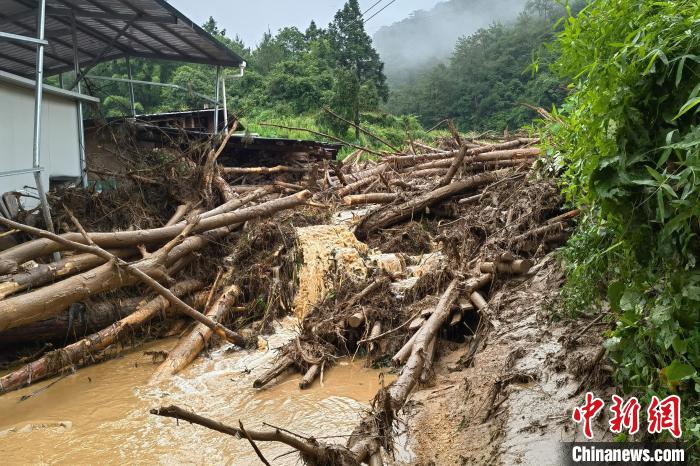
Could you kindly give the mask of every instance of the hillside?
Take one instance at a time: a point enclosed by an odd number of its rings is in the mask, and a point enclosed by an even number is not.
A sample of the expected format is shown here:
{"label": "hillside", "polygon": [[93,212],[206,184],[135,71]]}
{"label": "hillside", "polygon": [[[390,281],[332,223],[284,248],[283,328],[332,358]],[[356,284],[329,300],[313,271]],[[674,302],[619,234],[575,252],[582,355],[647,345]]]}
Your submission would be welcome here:
{"label": "hillside", "polygon": [[436,61],[442,61],[449,57],[458,38],[472,33],[495,22],[506,22],[515,19],[525,4],[527,0],[449,0],[438,4],[431,10],[419,10],[412,13],[404,20],[382,28],[374,36],[374,44],[385,64],[385,70],[390,82],[397,83],[403,82],[411,75],[425,66],[433,66]]}

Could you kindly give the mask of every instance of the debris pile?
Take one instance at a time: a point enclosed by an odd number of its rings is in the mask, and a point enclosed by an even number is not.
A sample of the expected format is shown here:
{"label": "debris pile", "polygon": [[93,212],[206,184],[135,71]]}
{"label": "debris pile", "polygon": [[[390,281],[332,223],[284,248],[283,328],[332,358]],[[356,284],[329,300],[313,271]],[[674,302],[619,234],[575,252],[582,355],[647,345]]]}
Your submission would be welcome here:
{"label": "debris pile", "polygon": [[[260,389],[291,370],[304,374],[299,386],[305,390],[341,357],[364,357],[368,364],[395,366],[399,377],[379,391],[370,409],[345,446],[292,436],[280,429],[261,432],[223,425],[177,407],[155,408],[154,414],[178,418],[250,440],[283,442],[300,451],[302,458],[312,464],[380,464],[382,455],[392,451],[395,418],[416,386],[429,382],[445,340],[469,346],[468,365],[483,345],[491,326],[489,300],[509,282],[531,274],[538,261],[567,238],[575,212],[562,212],[562,201],[552,180],[540,178],[534,167],[540,154],[536,139],[520,137],[502,141],[467,139],[455,132],[436,147],[409,140],[407,152],[367,156],[361,148],[340,163],[302,153],[285,160],[264,159],[265,165],[223,166],[219,159],[235,126],[210,150],[180,150],[181,144],[153,150],[138,159],[121,154],[130,163],[110,174],[124,185],[111,194],[75,190],[54,203],[60,236],[2,218],[0,224],[35,238],[0,253],[0,345],[40,339],[60,346],[0,378],[0,394],[93,362],[149,331],[152,323],[161,322],[154,336],[184,334],[153,375],[155,380],[166,379],[189,365],[205,347],[223,339],[242,348],[254,348],[275,317],[294,312],[300,319],[299,336],[279,350],[275,365],[254,383]],[[105,218],[120,219],[107,229]],[[102,217],[116,209],[123,213]]]}

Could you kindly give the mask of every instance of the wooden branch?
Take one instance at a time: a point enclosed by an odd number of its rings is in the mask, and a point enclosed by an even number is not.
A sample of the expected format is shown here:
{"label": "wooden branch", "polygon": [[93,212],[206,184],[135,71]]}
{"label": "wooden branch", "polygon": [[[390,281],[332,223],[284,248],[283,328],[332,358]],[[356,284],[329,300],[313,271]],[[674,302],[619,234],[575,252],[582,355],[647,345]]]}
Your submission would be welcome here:
{"label": "wooden branch", "polygon": [[396,153],[401,153],[402,151],[398,149],[382,138],[376,135],[356,124],[338,115],[332,111],[327,107],[323,107],[323,110],[334,117],[348,124],[357,129],[361,132],[371,137],[380,142],[389,148]]}
{"label": "wooden branch", "polygon": [[258,457],[265,466],[271,466],[260,450],[257,446],[254,440],[244,427],[242,421],[239,420],[239,428],[243,435],[249,442]]}
{"label": "wooden branch", "polygon": [[[454,159],[448,171],[445,175],[440,181],[439,186],[445,186],[450,184],[455,175],[462,164],[468,150],[465,144],[460,149],[459,153]],[[458,138],[460,134],[456,133],[457,135],[458,142],[461,143]]]}
{"label": "wooden branch", "polygon": [[[286,444],[312,459],[321,460],[327,454],[327,450],[332,447],[319,443],[308,441],[304,439],[291,435],[279,429],[263,432],[247,430],[247,437],[240,428],[232,427],[185,410],[176,406],[168,406],[150,410],[150,414],[182,420],[205,427],[212,430],[233,436],[237,438],[249,438],[256,441],[269,442],[278,442]],[[317,464],[325,464],[320,462]]]}

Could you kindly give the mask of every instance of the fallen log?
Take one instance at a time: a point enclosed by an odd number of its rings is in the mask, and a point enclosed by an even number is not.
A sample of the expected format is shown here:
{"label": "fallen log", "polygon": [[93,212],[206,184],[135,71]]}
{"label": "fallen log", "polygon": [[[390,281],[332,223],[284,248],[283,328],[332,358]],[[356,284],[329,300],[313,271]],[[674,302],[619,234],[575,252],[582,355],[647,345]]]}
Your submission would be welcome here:
{"label": "fallen log", "polygon": [[[116,289],[136,283],[137,279],[131,275],[117,273],[112,264],[108,263],[96,268],[28,293],[0,301],[0,331],[29,324],[56,315],[67,308],[71,303],[82,301],[92,295]],[[276,211],[302,204],[310,195],[309,191],[272,201],[233,213],[223,214],[199,222],[195,228],[200,228],[203,222],[218,220],[209,225],[220,224],[222,216],[231,225],[215,229],[202,235],[187,238],[169,252],[167,260],[170,265],[187,255],[204,247],[213,239],[217,239],[228,234],[230,226],[238,223],[237,220],[247,220],[271,215]],[[148,276],[162,274],[162,265],[155,255],[132,265]],[[198,313],[194,318],[201,320],[204,316]],[[0,218],[0,223],[10,222]]]}
{"label": "fallen log", "polygon": [[547,224],[550,224],[557,223],[577,217],[580,213],[581,212],[578,208],[574,210],[570,211],[555,217],[551,218],[546,221]]}
{"label": "fallen log", "polygon": [[253,388],[261,388],[268,384],[272,380],[279,376],[287,370],[294,364],[294,360],[290,356],[285,355],[275,362],[272,368],[267,371],[259,378],[254,381]]}
{"label": "fallen log", "polygon": [[[413,156],[392,156],[383,158],[384,161],[392,164],[398,167],[405,167],[415,165],[425,161],[436,160],[451,158],[459,154],[459,150],[453,150],[451,151],[441,151],[430,153],[421,154]],[[521,146],[534,143],[533,140],[522,138],[498,144],[482,146],[474,148],[470,148],[466,154],[467,157],[474,156],[485,153],[518,148]]]}
{"label": "fallen log", "polygon": [[234,197],[223,204],[209,211],[205,212],[200,215],[200,219],[204,219],[228,212],[234,211],[262,197],[275,191],[275,186],[263,186],[240,198]]}
{"label": "fallen log", "polygon": [[[186,315],[206,325],[220,335],[231,341],[237,339],[238,335],[193,309],[153,278],[168,279],[167,271],[163,268],[168,259],[168,255],[176,245],[184,241],[189,234],[199,223],[198,218],[195,223],[188,224],[179,235],[153,254],[149,254],[141,261],[134,264],[128,263],[116,257],[107,251],[97,246],[70,211],[67,212],[88,245],[71,241],[49,232],[8,220],[0,219],[0,223],[4,223],[36,236],[42,237],[63,245],[72,250],[91,253],[104,258],[109,263],[104,266],[115,267],[114,274],[122,281],[121,269],[134,279],[142,282],[167,299],[173,306]],[[146,273],[139,265],[148,269],[150,273]],[[6,318],[3,314],[1,317]]]}
{"label": "fallen log", "polygon": [[[518,164],[536,158],[540,153],[540,149],[534,148],[530,149],[521,149],[502,151],[495,151],[467,157],[462,157],[461,161],[457,167],[463,164],[467,167],[478,164],[483,164],[480,166],[488,166],[488,164],[497,162],[505,164],[507,163]],[[432,169],[449,169],[459,160],[459,156],[452,159],[439,160],[416,165],[406,170],[406,173],[412,173]]]}
{"label": "fallen log", "polygon": [[344,197],[355,192],[367,187],[379,180],[378,175],[374,176],[363,178],[357,181],[351,182],[345,186],[336,191],[339,197]]}
{"label": "fallen log", "polygon": [[530,239],[534,237],[541,237],[556,234],[562,232],[566,226],[564,222],[558,222],[549,224],[539,227],[535,228],[513,238],[512,238],[511,242],[514,244],[525,242]]}
{"label": "fallen log", "polygon": [[428,177],[445,175],[449,168],[432,168],[430,169],[425,169],[412,171],[407,174],[414,178],[423,178]]}
{"label": "fallen log", "polygon": [[497,181],[508,175],[511,171],[506,169],[480,174],[451,184],[420,195],[402,204],[386,206],[364,217],[357,227],[355,234],[361,240],[367,238],[369,234],[380,229],[388,227],[411,217],[416,213],[420,213],[427,207],[459,194]]}
{"label": "fallen log", "polygon": [[477,203],[482,199],[483,195],[484,194],[479,194],[475,195],[460,199],[457,204],[464,205],[473,204]]}
{"label": "fallen log", "polygon": [[[79,254],[81,255],[66,256],[59,261],[46,264],[38,264],[33,268],[2,277],[0,277],[0,300],[31,288],[36,288],[56,280],[65,278],[70,276],[93,268],[105,263],[105,259],[91,254]],[[134,249],[110,250],[110,252],[117,257],[124,259],[135,257],[138,252]]]}
{"label": "fallen log", "polygon": [[219,170],[222,175],[226,176],[247,174],[268,175],[286,173],[305,173],[307,169],[300,167],[295,167],[279,165],[271,167],[220,167]]}
{"label": "fallen log", "polygon": [[456,309],[452,314],[449,324],[452,327],[459,325],[462,321],[464,316],[463,311],[460,309]]}
{"label": "fallen log", "polygon": [[345,174],[345,178],[349,184],[360,181],[364,179],[373,177],[385,172],[390,168],[390,164],[383,163],[366,169],[357,171]]}
{"label": "fallen log", "polygon": [[190,209],[190,206],[186,204],[182,205],[179,205],[176,209],[172,216],[169,220],[164,226],[171,226],[176,224],[182,220]]}
{"label": "fallen log", "polygon": [[[304,203],[311,197],[311,192],[303,191],[296,194],[232,212],[221,213],[210,217],[204,216],[191,232],[195,234],[225,226],[243,222],[256,218],[268,217],[277,211],[295,207]],[[96,233],[91,233],[90,237],[95,244],[103,248],[122,248],[144,244],[149,244],[168,241],[180,234],[186,227],[185,222],[180,224],[148,230]],[[42,238],[25,243],[0,253],[0,273],[8,273],[17,269],[18,265],[28,260],[38,258],[62,250],[65,245],[53,240]],[[65,239],[76,243],[87,244],[86,239],[79,233],[68,233],[60,236]],[[8,222],[0,217],[0,223]]]}
{"label": "fallen log", "polygon": [[[104,329],[64,348],[49,353],[40,359],[25,366],[0,378],[0,394],[15,390],[59,373],[72,366],[88,364],[91,356],[117,342],[125,333],[141,326],[153,319],[171,305],[164,297],[160,296],[145,304],[132,314]],[[171,289],[174,295],[183,296],[191,293],[203,287],[201,282],[194,280],[189,280],[176,285]]]}
{"label": "fallen log", "polygon": [[[215,332],[205,325],[200,323],[186,336],[179,341],[175,348],[168,352],[168,357],[156,370],[152,376],[151,381],[161,381],[178,373],[188,366],[191,362],[195,360],[199,354],[209,342]],[[237,286],[233,285],[227,288],[213,305],[206,315],[214,321],[220,323],[225,320],[231,308],[240,295],[240,290]],[[242,335],[238,340],[233,343],[241,347],[247,347],[249,342]]]}
{"label": "fallen log", "polygon": [[424,317],[420,316],[416,318],[409,324],[409,330],[414,331],[419,329],[424,323],[426,319]]}
{"label": "fallen log", "polygon": [[426,352],[426,356],[424,362],[424,366],[421,373],[420,378],[420,383],[426,383],[430,379],[434,360],[436,354],[437,346],[437,336],[430,341],[427,347]]}
{"label": "fallen log", "polygon": [[459,281],[454,278],[441,297],[433,312],[421,329],[417,332],[410,356],[399,377],[389,387],[388,392],[391,406],[396,412],[403,407],[410,393],[421,377],[430,353],[429,345],[437,336],[438,332],[450,316],[450,312],[460,293]]}
{"label": "fallen log", "polygon": [[498,161],[478,162],[465,166],[465,171],[468,173],[475,173],[502,168],[519,167],[531,167],[535,158],[530,158],[526,159],[517,159]]}
{"label": "fallen log", "polygon": [[392,359],[392,364],[397,367],[405,363],[408,358],[411,354],[412,349],[420,331],[420,327],[395,355]]}
{"label": "fallen log", "polygon": [[476,307],[478,310],[482,311],[487,308],[488,304],[487,302],[479,292],[475,291],[473,291],[470,296],[470,298],[472,302]]}
{"label": "fallen log", "polygon": [[508,161],[533,158],[539,156],[542,151],[538,148],[528,148],[526,149],[498,150],[479,154],[465,159],[465,163],[497,161]]}
{"label": "fallen log", "polygon": [[394,202],[402,197],[397,193],[366,193],[368,194],[351,195],[344,197],[342,201],[344,205],[351,206],[369,204],[384,204]]}
{"label": "fallen log", "polygon": [[[382,325],[380,321],[376,321],[373,325],[370,334],[369,338],[370,340],[375,339],[382,333]],[[369,353],[373,353],[377,348],[377,344],[373,341],[372,341],[369,346]]]}
{"label": "fallen log", "polygon": [[455,175],[462,164],[467,153],[468,149],[466,145],[463,145],[460,149],[458,155],[454,159],[451,164],[448,171],[445,175],[440,181],[439,186],[445,186],[451,183]]}
{"label": "fallen log", "polygon": [[363,325],[365,321],[365,317],[364,313],[360,312],[354,314],[347,318],[347,325],[353,328],[358,328]]}
{"label": "fallen log", "polygon": [[480,265],[480,271],[483,273],[494,273],[496,272],[510,274],[526,274],[534,265],[533,261],[526,259],[524,260],[516,260],[505,262],[500,261],[496,262],[482,262]]}
{"label": "fallen log", "polygon": [[308,369],[299,384],[299,388],[303,390],[309,388],[313,383],[313,382],[319,374],[321,367],[319,364],[312,364]]}
{"label": "fallen log", "polygon": [[126,299],[112,300],[94,303],[76,303],[75,312],[72,305],[69,310],[53,318],[36,322],[30,325],[11,329],[0,333],[0,348],[12,345],[32,343],[43,341],[64,342],[69,339],[75,340],[100,330],[129,315],[135,311],[142,302],[141,298],[136,297]]}
{"label": "fallen log", "polygon": [[[117,273],[110,262],[89,271],[68,278],[60,282],[52,284],[28,293],[0,301],[0,331],[12,328],[19,327],[54,316],[67,309],[70,304],[83,301],[92,295],[112,290],[137,283],[137,279],[130,275]],[[173,248],[168,255],[168,262],[174,267],[179,264],[184,265],[192,253],[201,249],[212,241],[217,240],[227,235],[231,231],[230,227],[224,227],[196,236],[187,238],[179,245]],[[162,266],[152,258],[139,261],[139,265],[144,272],[157,274],[162,271]]]}

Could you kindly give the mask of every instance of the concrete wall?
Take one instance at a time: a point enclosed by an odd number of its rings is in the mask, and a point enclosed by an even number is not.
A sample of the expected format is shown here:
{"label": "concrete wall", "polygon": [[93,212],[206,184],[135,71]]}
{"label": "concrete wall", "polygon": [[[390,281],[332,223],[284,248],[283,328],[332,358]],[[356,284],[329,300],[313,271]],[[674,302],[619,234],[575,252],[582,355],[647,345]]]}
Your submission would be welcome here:
{"label": "concrete wall", "polygon": [[[42,117],[41,166],[45,168],[42,177],[45,189],[49,189],[49,178],[59,176],[80,177],[80,163],[77,112],[77,101],[71,97],[44,93]],[[34,111],[34,89],[0,81],[0,172],[10,170],[26,169],[32,167],[32,154]],[[0,177],[0,194],[10,191],[20,191],[36,195],[35,189],[25,189],[24,186],[36,187],[33,174],[28,174]],[[24,208],[32,208],[39,203],[35,199],[23,198]]]}

